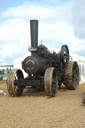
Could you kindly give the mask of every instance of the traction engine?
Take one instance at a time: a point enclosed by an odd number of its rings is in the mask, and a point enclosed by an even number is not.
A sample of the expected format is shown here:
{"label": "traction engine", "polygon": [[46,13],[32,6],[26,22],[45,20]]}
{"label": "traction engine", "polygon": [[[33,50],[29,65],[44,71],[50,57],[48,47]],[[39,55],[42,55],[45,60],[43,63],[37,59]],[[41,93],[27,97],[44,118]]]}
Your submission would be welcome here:
{"label": "traction engine", "polygon": [[29,75],[25,78],[24,79],[23,72],[19,69],[12,69],[8,75],[7,86],[8,91],[11,96],[20,96],[22,93],[24,88],[27,86],[30,88],[35,88],[39,90],[44,90],[47,96],[56,96],[58,89],[58,87],[62,85],[63,84],[65,85],[67,89],[75,90],[78,87],[79,83],[79,69],[78,65],[76,61],[69,61],[69,50],[67,45],[63,45],[62,44],[61,49],[57,54],[55,51],[51,51],[45,46],[41,44],[38,47],[38,21],[36,20],[31,20],[30,22],[31,40],[31,48],[27,49],[31,52],[31,56],[26,57],[23,61],[22,64],[22,69]]}

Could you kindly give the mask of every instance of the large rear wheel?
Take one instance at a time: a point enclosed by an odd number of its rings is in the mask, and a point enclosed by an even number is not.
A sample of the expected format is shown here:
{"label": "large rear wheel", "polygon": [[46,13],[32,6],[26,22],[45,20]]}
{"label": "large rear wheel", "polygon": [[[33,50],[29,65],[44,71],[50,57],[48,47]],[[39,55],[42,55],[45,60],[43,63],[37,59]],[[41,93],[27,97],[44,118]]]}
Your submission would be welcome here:
{"label": "large rear wheel", "polygon": [[77,62],[73,61],[74,62],[68,62],[70,63],[66,66],[65,70],[64,83],[67,89],[75,90],[79,85],[79,68]]}
{"label": "large rear wheel", "polygon": [[8,76],[7,83],[7,89],[9,94],[14,97],[19,96],[21,95],[23,91],[23,87],[18,87],[20,86],[15,85],[15,80],[23,79],[24,78],[23,75],[22,71],[19,69],[12,69],[9,74]]}
{"label": "large rear wheel", "polygon": [[46,94],[46,95],[51,96],[56,96],[58,89],[58,77],[56,69],[52,67],[48,68],[47,69],[44,76],[44,86]]}

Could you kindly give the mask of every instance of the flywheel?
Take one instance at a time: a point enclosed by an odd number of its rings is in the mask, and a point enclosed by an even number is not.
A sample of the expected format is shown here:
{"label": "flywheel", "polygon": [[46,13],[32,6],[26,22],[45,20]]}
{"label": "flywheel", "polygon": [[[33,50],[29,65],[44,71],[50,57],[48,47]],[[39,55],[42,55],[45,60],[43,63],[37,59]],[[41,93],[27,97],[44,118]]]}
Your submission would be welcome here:
{"label": "flywheel", "polygon": [[66,66],[65,70],[64,83],[67,89],[75,90],[79,85],[79,68],[77,62],[73,61],[74,62],[68,62],[70,63]]}
{"label": "flywheel", "polygon": [[61,50],[61,57],[60,55],[62,63],[64,66],[68,64],[69,60],[69,50],[67,45],[62,45]]}
{"label": "flywheel", "polygon": [[19,96],[21,95],[23,91],[23,87],[18,87],[20,86],[15,85],[15,80],[23,79],[24,78],[23,75],[22,71],[19,69],[12,69],[9,74],[8,76],[7,83],[7,89],[9,94],[14,97]]}
{"label": "flywheel", "polygon": [[46,94],[46,95],[51,96],[56,96],[58,89],[58,77],[56,69],[52,67],[48,68],[47,67],[44,77],[44,87]]}

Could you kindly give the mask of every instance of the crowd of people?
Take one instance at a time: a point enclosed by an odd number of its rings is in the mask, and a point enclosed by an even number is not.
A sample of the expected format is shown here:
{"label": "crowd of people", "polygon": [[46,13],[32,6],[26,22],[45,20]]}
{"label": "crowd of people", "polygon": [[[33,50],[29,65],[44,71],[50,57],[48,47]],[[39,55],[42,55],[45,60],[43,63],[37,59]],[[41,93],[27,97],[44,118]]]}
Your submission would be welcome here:
{"label": "crowd of people", "polygon": [[7,68],[5,69],[0,69],[0,80],[4,80],[5,79],[6,80],[8,75],[11,70],[11,68]]}
{"label": "crowd of people", "polygon": [[5,69],[1,69],[0,71],[0,75],[7,74],[11,71],[11,68],[7,68]]}

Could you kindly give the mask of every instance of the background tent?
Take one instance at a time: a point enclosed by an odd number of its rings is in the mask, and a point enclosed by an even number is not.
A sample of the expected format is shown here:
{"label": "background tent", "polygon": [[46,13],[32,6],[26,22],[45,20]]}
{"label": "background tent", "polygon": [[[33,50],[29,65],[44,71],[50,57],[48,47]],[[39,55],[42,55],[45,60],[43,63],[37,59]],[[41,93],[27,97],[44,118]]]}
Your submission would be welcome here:
{"label": "background tent", "polygon": [[15,59],[13,64],[15,69],[16,68],[21,69],[24,75],[24,77],[27,77],[27,73],[22,69],[22,62],[26,57],[31,55],[31,53],[29,51],[28,54],[25,55],[16,59],[16,61]]}

